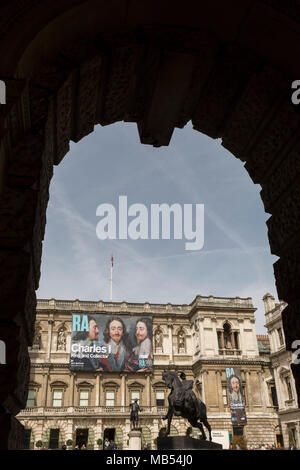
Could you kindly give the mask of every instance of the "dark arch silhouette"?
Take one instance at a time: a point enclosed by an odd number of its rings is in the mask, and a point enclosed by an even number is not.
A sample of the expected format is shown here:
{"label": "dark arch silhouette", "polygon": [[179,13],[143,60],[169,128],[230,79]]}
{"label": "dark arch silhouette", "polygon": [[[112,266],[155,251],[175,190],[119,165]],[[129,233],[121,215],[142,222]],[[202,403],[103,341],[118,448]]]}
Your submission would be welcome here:
{"label": "dark arch silhouette", "polygon": [[[30,364],[27,350],[33,339],[35,315],[35,291],[38,287],[49,187],[54,165],[60,162],[69,149],[69,140],[78,141],[93,130],[95,124],[105,125],[122,120],[137,123],[141,142],[157,146],[169,144],[174,127],[182,128],[190,119],[195,129],[214,138],[222,138],[222,145],[243,162],[254,183],[262,185],[261,196],[266,212],[272,215],[267,222],[271,252],[279,257],[274,266],[278,297],[288,303],[283,315],[286,344],[290,350],[293,340],[300,338],[299,300],[300,258],[299,236],[300,228],[299,160],[300,142],[299,110],[291,101],[291,82],[299,77],[299,45],[300,13],[296,2],[261,0],[249,2],[213,0],[209,2],[167,0],[160,3],[128,1],[105,2],[74,0],[62,0],[58,2],[29,0],[20,6],[19,2],[2,2],[0,9],[0,80],[5,80],[7,105],[0,105],[0,271],[1,339],[6,342],[8,362],[1,374],[0,389],[0,448],[17,448],[20,444],[21,427],[14,417],[26,404]],[[292,364],[293,372],[300,400],[300,376],[299,365]]]}

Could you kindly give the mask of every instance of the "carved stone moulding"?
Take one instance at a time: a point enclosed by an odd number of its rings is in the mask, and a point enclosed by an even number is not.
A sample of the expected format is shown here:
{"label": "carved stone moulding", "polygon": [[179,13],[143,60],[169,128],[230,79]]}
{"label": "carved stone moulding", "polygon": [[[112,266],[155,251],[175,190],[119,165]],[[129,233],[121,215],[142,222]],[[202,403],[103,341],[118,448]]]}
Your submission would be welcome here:
{"label": "carved stone moulding", "polygon": [[198,105],[193,115],[192,120],[195,129],[213,138],[221,137],[223,132],[226,120],[252,73],[256,70],[258,63],[258,59],[251,54],[237,46],[229,45],[224,48],[219,53],[207,84],[203,89]]}
{"label": "carved stone moulding", "polygon": [[222,145],[231,152],[243,161],[245,160],[246,150],[253,144],[255,139],[267,121],[270,113],[282,92],[286,86],[286,82],[281,72],[275,70],[269,66],[262,65],[251,75],[237,103],[227,121],[222,137]]}

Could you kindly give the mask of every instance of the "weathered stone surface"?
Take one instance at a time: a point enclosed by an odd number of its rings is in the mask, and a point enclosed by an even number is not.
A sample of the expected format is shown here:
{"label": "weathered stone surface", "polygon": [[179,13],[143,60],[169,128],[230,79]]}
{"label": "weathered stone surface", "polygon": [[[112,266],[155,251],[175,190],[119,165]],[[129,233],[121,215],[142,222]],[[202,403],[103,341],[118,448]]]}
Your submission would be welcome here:
{"label": "weathered stone surface", "polygon": [[279,260],[274,263],[274,270],[276,281],[277,290],[279,299],[283,300],[290,304],[299,298],[300,286],[300,247],[297,243],[294,247],[292,247],[282,255]]}
{"label": "weathered stone surface", "polygon": [[271,174],[271,166],[278,165],[286,153],[289,144],[294,135],[298,134],[300,121],[296,110],[290,101],[285,100],[275,109],[269,121],[262,130],[255,144],[247,154],[247,162],[245,166],[254,183],[263,183],[268,180],[268,175]]}
{"label": "weathered stone surface", "polygon": [[300,300],[296,300],[296,301],[286,307],[285,308],[282,313],[282,320],[284,329],[286,349],[288,350],[292,350],[292,343],[296,340],[300,340],[300,323],[299,319],[300,315]]}
{"label": "weathered stone surface", "polygon": [[1,308],[17,310],[23,306],[27,285],[27,281],[30,269],[31,263],[30,255],[23,251],[1,249],[0,252],[0,260],[1,264],[0,279],[1,286],[0,297],[0,302]]}
{"label": "weathered stone surface", "polygon": [[208,135],[213,138],[221,137],[227,116],[231,111],[246,84],[250,74],[254,72],[257,66],[257,60],[250,54],[245,51],[233,46],[229,46],[225,50],[221,52],[216,62],[215,67],[211,74],[209,79],[201,94],[198,105],[193,115],[192,122],[195,129]]}
{"label": "weathered stone surface", "polygon": [[99,121],[101,125],[107,125],[117,121],[124,120],[129,112],[130,99],[135,90],[137,78],[137,68],[140,55],[141,46],[135,45],[125,45],[127,46],[113,48],[107,60],[107,73],[105,83],[105,94],[102,100],[101,113]]}
{"label": "weathered stone surface", "polygon": [[73,104],[73,85],[75,78],[75,72],[72,72],[68,78],[61,87],[58,91],[57,96],[56,119],[56,132],[57,136],[56,149],[56,153],[54,159],[54,164],[59,164],[62,159],[69,150],[69,142],[71,138],[73,122],[72,108]]}
{"label": "weathered stone surface", "polygon": [[39,178],[42,162],[42,154],[44,146],[43,139],[40,135],[28,135],[16,145],[8,159],[7,180],[7,186],[30,188]]}
{"label": "weathered stone surface", "polygon": [[222,145],[244,162],[246,158],[246,150],[261,131],[265,121],[269,116],[278,100],[282,91],[287,85],[282,73],[269,67],[264,67],[251,75],[245,88],[235,106],[226,123],[226,127],[222,136]]}
{"label": "weathered stone surface", "polygon": [[5,342],[6,348],[6,364],[1,366],[0,383],[0,405],[6,408],[10,412],[15,415],[23,408],[26,406],[30,369],[30,363],[28,351],[28,345],[26,338],[22,329],[14,323],[10,321],[2,322],[0,322],[1,332],[1,339]]}
{"label": "weathered stone surface", "polygon": [[100,55],[98,55],[82,64],[80,68],[78,80],[79,80],[78,89],[78,93],[76,93],[76,118],[74,134],[71,139],[76,142],[88,134],[93,131],[96,120],[97,111],[97,107],[99,99],[101,78],[103,74],[102,65],[102,59]]}
{"label": "weathered stone surface", "polygon": [[24,449],[24,438],[25,440],[24,426],[11,414],[7,412],[1,411],[0,414],[0,450],[9,450]]}
{"label": "weathered stone surface", "polygon": [[300,186],[297,180],[293,186],[292,184],[278,202],[275,212],[267,222],[271,252],[280,256],[282,254],[289,249],[289,247],[299,240],[300,228]]}
{"label": "weathered stone surface", "polygon": [[35,221],[38,198],[38,192],[34,190],[30,189],[11,188],[7,187],[3,192],[0,204],[0,246],[10,248],[22,248],[30,242],[33,232],[33,228]]}

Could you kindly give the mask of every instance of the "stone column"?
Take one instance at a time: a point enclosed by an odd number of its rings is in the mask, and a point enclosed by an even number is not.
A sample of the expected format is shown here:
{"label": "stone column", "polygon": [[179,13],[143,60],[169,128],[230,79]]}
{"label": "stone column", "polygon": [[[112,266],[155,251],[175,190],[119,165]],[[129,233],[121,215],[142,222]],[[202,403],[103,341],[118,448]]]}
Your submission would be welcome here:
{"label": "stone column", "polygon": [[284,407],[284,396],[282,388],[282,382],[280,377],[278,373],[278,366],[275,366],[274,364],[274,369],[273,367],[274,373],[275,383],[277,395],[277,397],[279,409],[283,409]]}
{"label": "stone column", "polygon": [[250,376],[250,372],[246,370],[245,372],[246,384],[248,398],[248,402],[247,403],[249,412],[251,412],[253,411],[253,407],[251,397],[251,389]]}
{"label": "stone column", "polygon": [[245,342],[243,326],[244,322],[244,319],[240,318],[238,319],[239,325],[239,337],[238,335],[239,343],[239,348],[241,351],[242,355],[245,354]]}
{"label": "stone column", "polygon": [[70,402],[71,400],[70,406],[74,407],[75,406],[74,399],[74,389],[75,373],[73,372],[71,372],[70,381],[70,388],[71,392],[70,397]]}
{"label": "stone column", "polygon": [[222,381],[221,379],[222,373],[220,370],[216,370],[218,371],[215,371],[216,376],[217,392],[218,404],[220,411],[224,411],[223,399],[222,390]]}
{"label": "stone column", "polygon": [[292,391],[292,395],[295,403],[293,406],[297,407],[297,393],[295,383],[294,377],[293,376],[291,372],[290,377],[290,382]]}
{"label": "stone column", "polygon": [[199,321],[198,326],[199,326],[200,344],[200,351],[203,356],[205,348],[204,338],[204,334],[203,327],[204,317],[202,316],[199,317]]}
{"label": "stone column", "polygon": [[169,341],[170,349],[170,363],[172,364],[174,362],[173,359],[173,339],[172,334],[173,324],[169,322],[168,325]]}
{"label": "stone column", "polygon": [[48,337],[47,354],[47,361],[50,361],[51,354],[52,340],[52,333],[54,321],[53,319],[48,319]]}
{"label": "stone column", "polygon": [[289,432],[287,424],[283,423],[281,423],[282,432],[283,438],[283,443],[285,448],[288,448],[289,446]]}
{"label": "stone column", "polygon": [[150,407],[151,405],[151,379],[150,374],[147,374],[146,377],[146,406]]}
{"label": "stone column", "polygon": [[126,376],[125,374],[121,374],[121,406],[125,407],[126,403]]}
{"label": "stone column", "polygon": [[74,420],[71,419],[67,420],[67,426],[65,438],[65,442],[66,442],[71,439],[73,442],[73,447],[75,447],[75,442],[73,440],[73,421]]}
{"label": "stone column", "polygon": [[265,390],[265,382],[262,373],[262,371],[257,371],[258,378],[260,386],[261,394],[261,399],[262,407],[264,412],[267,412],[267,400]]}
{"label": "stone column", "polygon": [[41,406],[47,407],[48,389],[48,388],[49,370],[50,369],[46,370],[44,374],[43,375],[43,405]]}
{"label": "stone column", "polygon": [[206,396],[205,392],[206,388],[206,376],[208,375],[208,371],[206,370],[202,370],[201,374],[202,378],[202,400],[205,404],[206,402]]}
{"label": "stone column", "polygon": [[100,403],[99,401],[100,399],[100,378],[101,374],[97,373],[96,376],[96,380],[95,401],[95,406],[98,407],[99,407]]}
{"label": "stone column", "polygon": [[102,419],[97,419],[96,423],[95,434],[95,444],[99,450],[102,449],[103,445],[99,446],[98,447],[97,441],[98,439],[102,439],[103,442],[103,432]]}

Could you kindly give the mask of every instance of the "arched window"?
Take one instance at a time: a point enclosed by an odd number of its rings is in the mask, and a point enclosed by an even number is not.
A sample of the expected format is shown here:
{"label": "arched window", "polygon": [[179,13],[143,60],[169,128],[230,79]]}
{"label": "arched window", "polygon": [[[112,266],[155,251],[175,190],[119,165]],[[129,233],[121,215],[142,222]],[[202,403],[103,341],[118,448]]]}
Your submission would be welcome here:
{"label": "arched window", "polygon": [[224,337],[224,345],[225,349],[231,349],[233,348],[232,341],[232,335],[231,328],[230,324],[226,322],[223,327]]}

